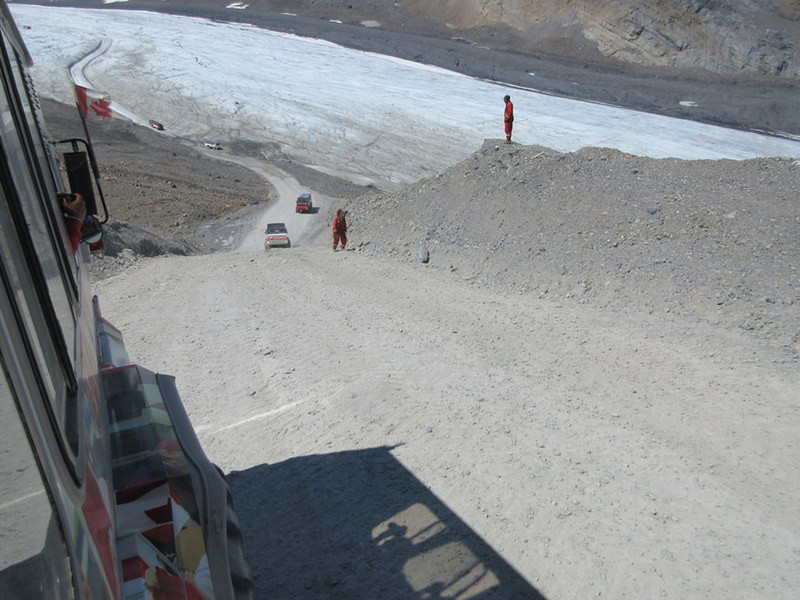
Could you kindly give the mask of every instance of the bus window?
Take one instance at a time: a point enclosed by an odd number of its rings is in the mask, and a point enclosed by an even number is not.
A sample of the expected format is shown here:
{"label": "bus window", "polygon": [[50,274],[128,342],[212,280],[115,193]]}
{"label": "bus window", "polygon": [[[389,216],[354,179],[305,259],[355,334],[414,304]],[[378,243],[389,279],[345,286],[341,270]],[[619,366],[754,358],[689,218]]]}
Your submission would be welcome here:
{"label": "bus window", "polygon": [[3,542],[0,546],[0,597],[37,599],[69,597],[68,557],[61,529],[48,497],[42,477],[21,422],[6,379],[0,374],[0,435],[4,449],[0,463],[0,529],[3,533]]}
{"label": "bus window", "polygon": [[[18,110],[20,99],[14,96],[8,77],[16,70],[19,77],[19,66],[13,58],[7,56],[0,71],[6,93],[0,95],[0,150],[2,177],[0,192],[0,242],[8,288],[15,294],[14,304],[17,308],[17,318],[26,332],[24,337],[35,360],[40,381],[50,405],[49,410],[66,448],[72,449],[71,461],[74,465],[78,434],[76,418],[75,395],[77,384],[73,366],[76,356],[75,318],[72,307],[73,295],[69,293],[62,264],[56,251],[65,249],[63,240],[55,240],[43,203],[42,188],[37,184],[38,178],[29,166],[35,155],[30,149],[28,124]],[[12,73],[5,69],[12,62]]]}

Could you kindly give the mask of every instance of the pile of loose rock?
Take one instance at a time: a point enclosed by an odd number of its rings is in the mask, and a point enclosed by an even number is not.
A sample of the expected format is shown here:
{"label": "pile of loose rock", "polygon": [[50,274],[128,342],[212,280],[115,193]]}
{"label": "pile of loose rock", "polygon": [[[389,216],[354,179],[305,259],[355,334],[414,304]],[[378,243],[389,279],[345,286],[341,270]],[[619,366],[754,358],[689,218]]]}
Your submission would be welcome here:
{"label": "pile of loose rock", "polygon": [[365,253],[413,261],[428,253],[427,267],[442,269],[460,278],[506,291],[630,310],[656,311],[749,331],[771,340],[796,356],[800,324],[800,216],[797,212],[800,183],[800,161],[776,158],[741,161],[688,161],[637,157],[606,149],[586,149],[568,155],[542,148],[500,144],[489,140],[479,152],[437,176],[393,193],[370,193],[349,203],[352,237]]}

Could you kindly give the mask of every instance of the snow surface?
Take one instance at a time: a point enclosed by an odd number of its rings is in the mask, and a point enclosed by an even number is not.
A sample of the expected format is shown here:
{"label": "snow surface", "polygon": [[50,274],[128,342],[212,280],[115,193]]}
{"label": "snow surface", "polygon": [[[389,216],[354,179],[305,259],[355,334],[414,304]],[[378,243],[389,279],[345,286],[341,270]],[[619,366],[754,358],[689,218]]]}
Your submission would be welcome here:
{"label": "snow surface", "polygon": [[528,145],[541,145],[568,153],[587,146],[609,147],[640,156],[692,159],[744,159],[765,156],[800,157],[800,142],[596,104],[571,100],[479,80],[432,66],[344,48],[329,42],[273,32],[246,25],[136,11],[78,9],[11,4],[12,11],[35,63],[31,72],[40,95],[70,103],[69,66],[75,79],[110,95],[116,112],[144,124],[151,118],[162,122],[171,134],[198,140],[209,139],[226,144],[241,140],[272,145],[294,160],[352,180],[390,189],[437,173],[479,149],[484,139],[503,137],[503,95],[510,94],[515,105],[514,141]]}

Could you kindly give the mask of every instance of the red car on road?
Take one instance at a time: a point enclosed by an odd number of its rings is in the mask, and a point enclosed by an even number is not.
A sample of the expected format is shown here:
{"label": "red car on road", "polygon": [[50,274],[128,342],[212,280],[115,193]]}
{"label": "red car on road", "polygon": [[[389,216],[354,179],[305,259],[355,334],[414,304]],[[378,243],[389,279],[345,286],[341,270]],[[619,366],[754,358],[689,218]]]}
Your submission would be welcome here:
{"label": "red car on road", "polygon": [[311,212],[313,208],[312,200],[310,193],[304,193],[298,197],[296,205],[296,213],[305,212]]}
{"label": "red car on road", "polygon": [[164,130],[164,126],[160,123],[154,120],[150,120],[149,123],[150,126],[159,131],[163,131]]}

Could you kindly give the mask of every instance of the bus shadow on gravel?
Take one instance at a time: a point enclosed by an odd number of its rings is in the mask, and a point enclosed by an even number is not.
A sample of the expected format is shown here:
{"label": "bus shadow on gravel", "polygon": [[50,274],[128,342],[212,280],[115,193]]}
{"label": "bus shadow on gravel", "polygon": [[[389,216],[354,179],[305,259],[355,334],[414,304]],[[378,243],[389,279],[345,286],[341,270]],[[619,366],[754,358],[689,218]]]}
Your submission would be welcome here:
{"label": "bus shadow on gravel", "polygon": [[392,446],[371,449],[305,456],[231,473],[228,477],[244,537],[244,551],[254,575],[254,600],[390,600],[454,598],[462,600],[471,599],[546,600],[514,568],[391,455]]}

